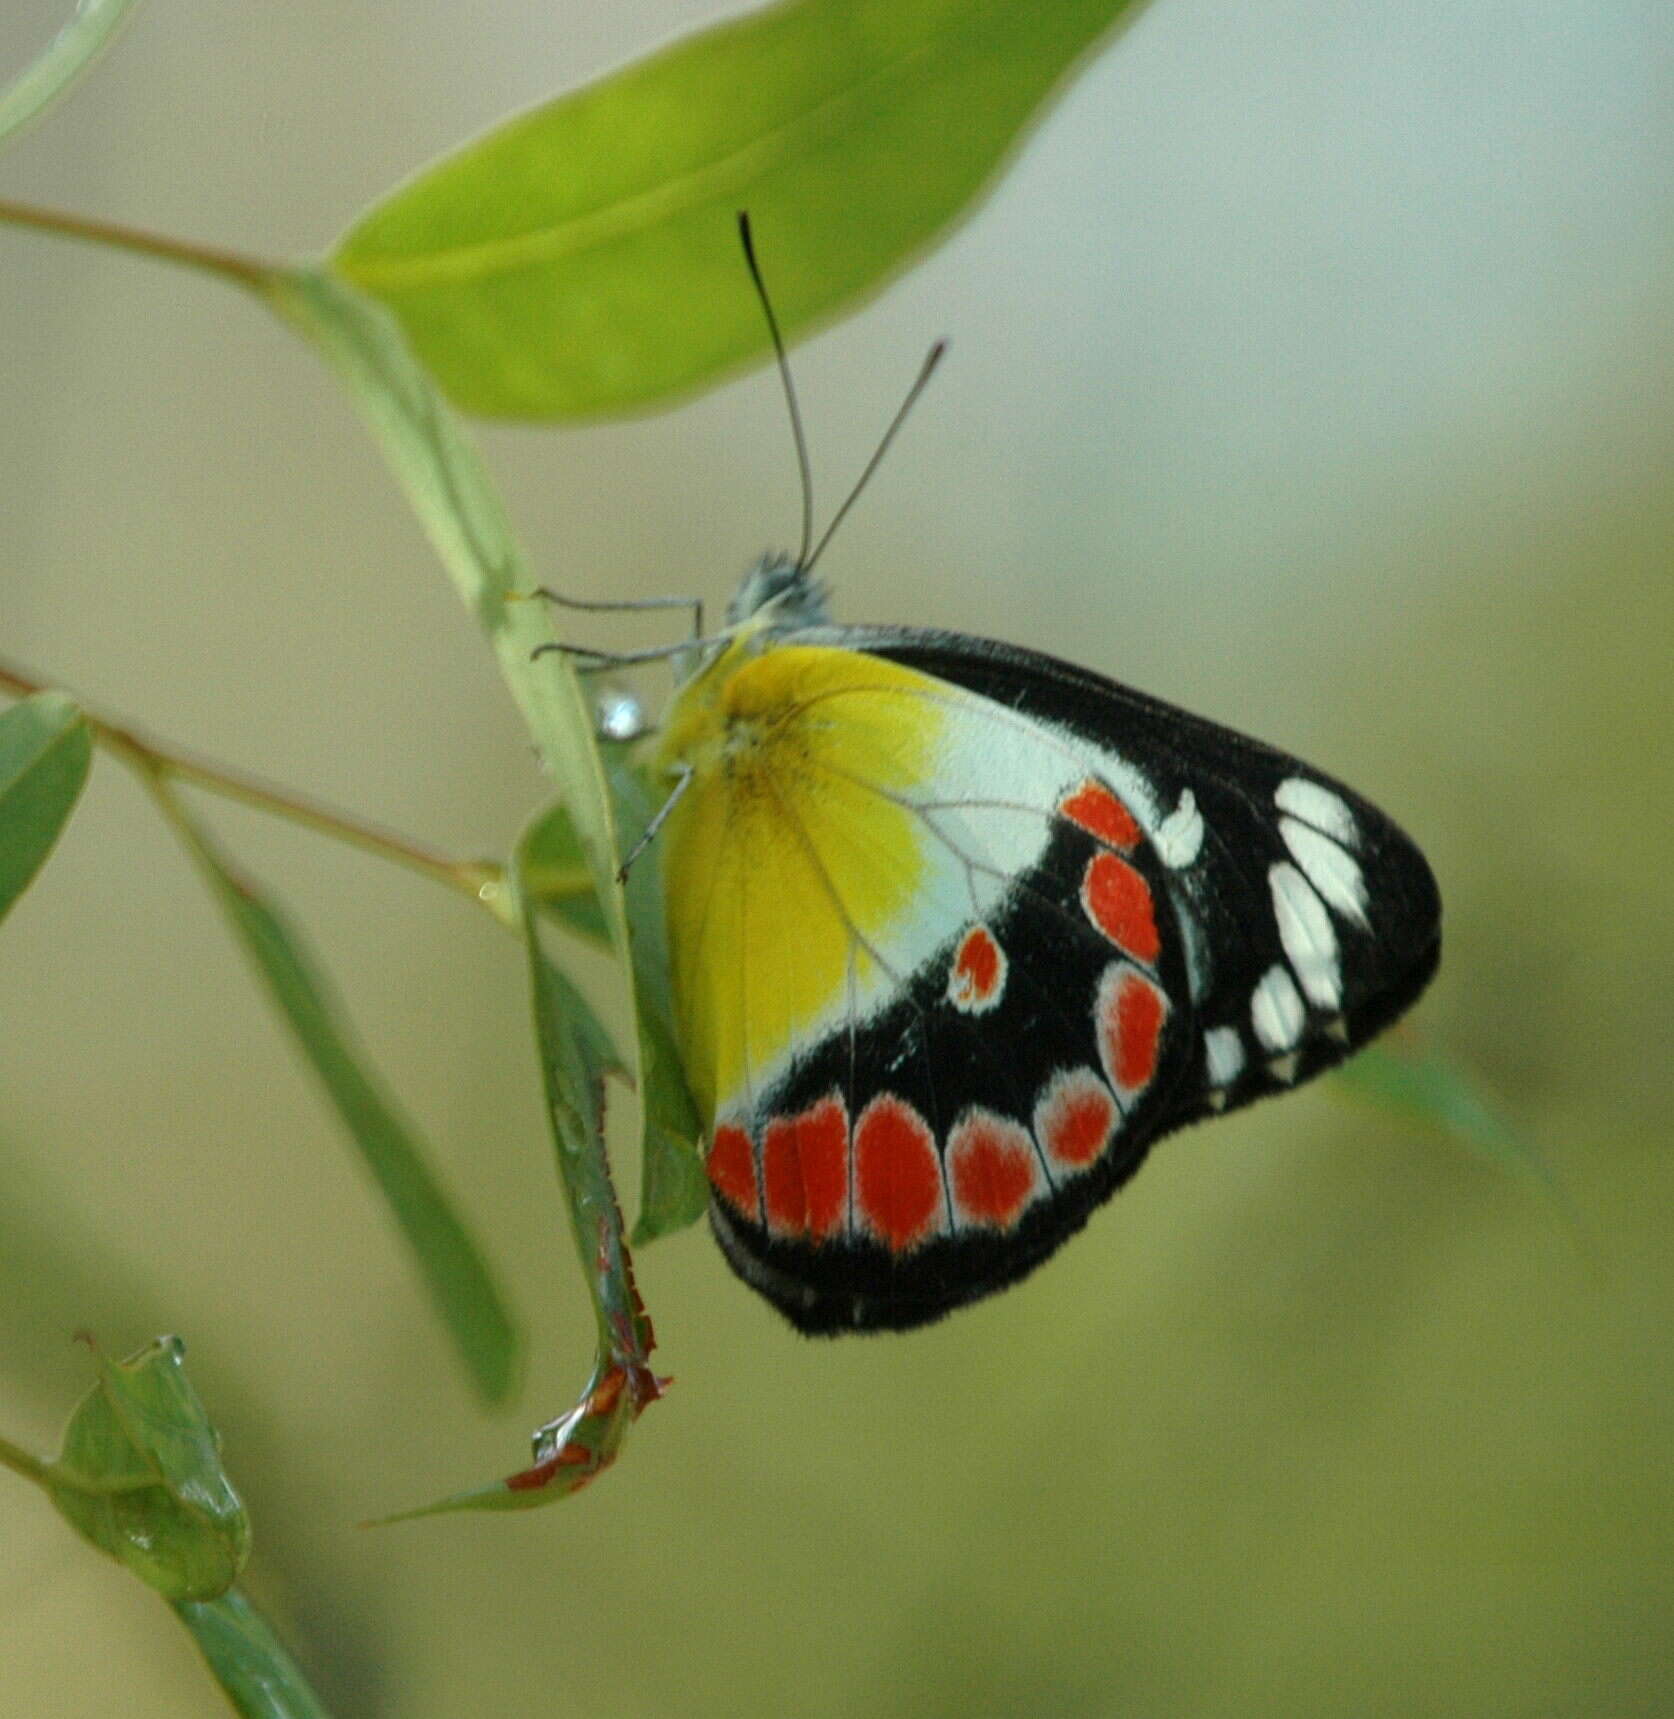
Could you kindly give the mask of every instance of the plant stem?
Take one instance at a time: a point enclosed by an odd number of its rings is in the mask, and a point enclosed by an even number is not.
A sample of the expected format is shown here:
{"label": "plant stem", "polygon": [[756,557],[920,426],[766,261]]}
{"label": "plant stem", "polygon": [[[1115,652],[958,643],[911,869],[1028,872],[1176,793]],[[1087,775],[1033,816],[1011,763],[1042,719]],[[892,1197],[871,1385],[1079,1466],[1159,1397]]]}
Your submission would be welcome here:
{"label": "plant stem", "polygon": [[46,1465],[32,1454],[0,1436],[0,1467],[6,1467],[39,1485],[46,1485]]}
{"label": "plant stem", "polygon": [[[129,726],[83,707],[83,715],[96,740],[151,784],[160,779],[184,781],[283,818],[392,861],[466,895],[504,918],[496,903],[501,896],[502,868],[489,861],[461,861],[263,780],[157,742]],[[0,689],[24,697],[47,689],[48,683],[36,675],[0,659]]]}
{"label": "plant stem", "polygon": [[275,275],[282,271],[280,265],[229,251],[96,219],[0,199],[0,224],[8,224],[125,250],[174,264],[216,274],[240,286],[260,291],[266,289]]}

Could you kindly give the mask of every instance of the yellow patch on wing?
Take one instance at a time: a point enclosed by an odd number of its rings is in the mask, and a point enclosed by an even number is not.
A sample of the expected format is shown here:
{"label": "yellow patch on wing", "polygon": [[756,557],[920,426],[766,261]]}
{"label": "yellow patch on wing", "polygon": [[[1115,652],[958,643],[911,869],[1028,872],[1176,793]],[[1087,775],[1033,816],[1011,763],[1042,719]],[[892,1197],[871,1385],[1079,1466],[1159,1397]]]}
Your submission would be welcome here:
{"label": "yellow patch on wing", "polygon": [[657,760],[671,774],[685,764],[694,774],[664,829],[663,869],[676,1015],[689,1080],[708,1123],[720,1107],[741,1104],[808,1036],[831,1030],[851,1009],[862,1013],[901,978],[877,958],[891,945],[891,928],[912,913],[928,871],[923,819],[903,803],[932,776],[944,722],[944,683],[881,658],[831,647],[762,644],[747,633],[679,692],[665,724]]}

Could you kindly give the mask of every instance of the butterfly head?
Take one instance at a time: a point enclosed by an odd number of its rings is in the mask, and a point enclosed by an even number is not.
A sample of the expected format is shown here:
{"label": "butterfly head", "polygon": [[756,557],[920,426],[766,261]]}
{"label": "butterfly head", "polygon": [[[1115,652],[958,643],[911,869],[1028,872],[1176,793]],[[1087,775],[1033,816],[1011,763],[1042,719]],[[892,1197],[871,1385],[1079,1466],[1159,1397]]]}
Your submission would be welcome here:
{"label": "butterfly head", "polygon": [[677,648],[670,656],[677,684],[683,686],[701,677],[722,658],[737,660],[736,652],[752,655],[776,643],[783,635],[829,623],[826,584],[812,577],[807,567],[782,551],[767,551],[747,569],[727,607],[724,627],[716,634]]}
{"label": "butterfly head", "polygon": [[770,551],[762,555],[746,572],[725,613],[729,628],[759,618],[766,630],[789,631],[828,623],[827,586],[812,576],[810,569],[782,552]]}

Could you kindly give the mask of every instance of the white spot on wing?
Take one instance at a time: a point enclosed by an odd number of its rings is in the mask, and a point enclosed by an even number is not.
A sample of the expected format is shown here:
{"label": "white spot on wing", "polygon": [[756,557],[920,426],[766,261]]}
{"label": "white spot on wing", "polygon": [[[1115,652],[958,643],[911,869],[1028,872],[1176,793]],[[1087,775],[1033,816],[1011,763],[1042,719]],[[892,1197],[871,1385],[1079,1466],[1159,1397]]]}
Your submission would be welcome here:
{"label": "white spot on wing", "polygon": [[1318,894],[1296,867],[1283,862],[1271,866],[1269,877],[1275,915],[1284,951],[1307,999],[1317,1007],[1334,1010],[1341,1006],[1341,973],[1336,936],[1327,911]]}
{"label": "white spot on wing", "polygon": [[1295,1081],[1299,1065],[1299,1053],[1292,1052],[1284,1056],[1272,1059],[1267,1065],[1267,1070],[1271,1078],[1285,1084],[1290,1084]]}
{"label": "white spot on wing", "polygon": [[1190,992],[1194,1001],[1200,1000],[1208,993],[1212,979],[1213,970],[1205,935],[1196,913],[1194,903],[1190,906],[1177,903],[1176,921],[1181,933]]}
{"label": "white spot on wing", "polygon": [[1281,783],[1273,796],[1280,811],[1289,813],[1340,842],[1352,845],[1358,840],[1358,830],[1352,811],[1339,795],[1319,783],[1292,776]]}
{"label": "white spot on wing", "polygon": [[1308,825],[1290,817],[1280,818],[1280,833],[1293,858],[1323,900],[1339,913],[1364,927],[1369,926],[1366,914],[1367,891],[1359,864],[1338,842]]}
{"label": "white spot on wing", "polygon": [[1176,808],[1157,828],[1153,840],[1159,856],[1170,869],[1180,869],[1194,863],[1201,849],[1204,833],[1204,822],[1190,790],[1185,788],[1181,794]]}
{"label": "white spot on wing", "polygon": [[1241,1072],[1245,1062],[1245,1054],[1241,1037],[1237,1029],[1230,1026],[1222,1026],[1208,1030],[1203,1037],[1208,1077],[1212,1086],[1219,1089],[1229,1086]]}
{"label": "white spot on wing", "polygon": [[1291,1049],[1299,1042],[1306,1017],[1306,1007],[1290,973],[1283,965],[1275,964],[1265,973],[1252,994],[1251,1021],[1257,1040],[1270,1052],[1281,1053]]}

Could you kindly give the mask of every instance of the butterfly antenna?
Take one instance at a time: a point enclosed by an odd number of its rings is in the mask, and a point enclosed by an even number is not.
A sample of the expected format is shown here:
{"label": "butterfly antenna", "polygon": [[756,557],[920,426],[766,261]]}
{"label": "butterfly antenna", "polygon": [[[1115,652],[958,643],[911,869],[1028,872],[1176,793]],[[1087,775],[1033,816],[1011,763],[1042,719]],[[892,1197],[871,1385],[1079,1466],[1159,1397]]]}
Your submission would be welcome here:
{"label": "butterfly antenna", "polygon": [[813,503],[811,466],[799,407],[782,335],[756,256],[749,216],[746,211],[739,211],[737,218],[740,239],[749,271],[768,326],[787,404],[799,468],[802,505],[802,524],[800,546],[796,566],[809,566],[809,554],[812,537]]}
{"label": "butterfly antenna", "polygon": [[931,348],[919,373],[859,478],[829,524],[812,553],[802,564],[804,571],[810,571],[821,556],[839,526],[877,469],[896,434],[929,381],[947,349],[947,340],[938,340]]}

